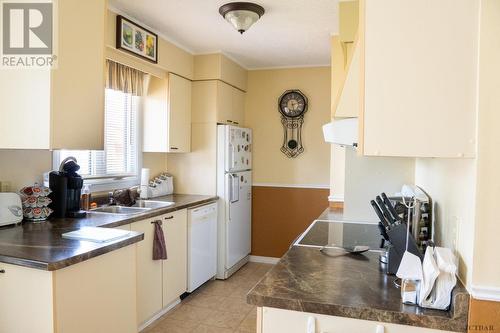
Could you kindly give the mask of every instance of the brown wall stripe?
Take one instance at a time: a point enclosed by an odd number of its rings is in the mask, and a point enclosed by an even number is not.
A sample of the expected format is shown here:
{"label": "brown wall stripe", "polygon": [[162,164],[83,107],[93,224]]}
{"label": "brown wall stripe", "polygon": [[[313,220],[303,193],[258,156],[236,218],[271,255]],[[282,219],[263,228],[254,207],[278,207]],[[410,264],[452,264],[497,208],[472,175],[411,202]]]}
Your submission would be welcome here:
{"label": "brown wall stripe", "polygon": [[291,242],[311,224],[328,206],[328,201],[329,189],[300,188],[253,186],[252,221],[252,255],[271,257],[281,257],[288,249]]}
{"label": "brown wall stripe", "polygon": [[478,300],[471,298],[469,310],[468,331],[470,333],[478,333],[482,332],[495,333],[500,333],[500,302]]}

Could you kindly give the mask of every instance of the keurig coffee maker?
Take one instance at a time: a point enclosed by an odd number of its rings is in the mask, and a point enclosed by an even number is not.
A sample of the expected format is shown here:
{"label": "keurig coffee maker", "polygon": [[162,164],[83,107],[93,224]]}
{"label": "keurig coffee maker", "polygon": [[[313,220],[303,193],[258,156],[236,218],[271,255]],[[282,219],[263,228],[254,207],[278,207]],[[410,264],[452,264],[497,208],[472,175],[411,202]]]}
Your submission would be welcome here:
{"label": "keurig coffee maker", "polygon": [[87,212],[80,210],[80,204],[81,190],[83,186],[83,179],[77,172],[80,168],[75,157],[68,157],[61,162],[59,171],[53,171],[49,173],[49,186],[52,192],[50,195],[52,202],[50,206],[54,211],[53,216],[62,218],[66,217],[77,218],[85,217]]}

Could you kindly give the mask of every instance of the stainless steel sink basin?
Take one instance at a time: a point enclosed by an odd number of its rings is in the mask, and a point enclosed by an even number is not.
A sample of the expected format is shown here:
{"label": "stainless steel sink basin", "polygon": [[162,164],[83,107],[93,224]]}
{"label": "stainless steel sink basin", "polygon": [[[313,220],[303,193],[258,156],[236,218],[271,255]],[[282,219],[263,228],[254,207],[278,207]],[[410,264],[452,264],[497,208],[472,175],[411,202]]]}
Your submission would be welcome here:
{"label": "stainless steel sink basin", "polygon": [[137,200],[135,204],[131,207],[136,207],[152,209],[162,208],[170,206],[176,204],[173,202],[158,201],[150,200]]}
{"label": "stainless steel sink basin", "polygon": [[142,213],[151,209],[153,208],[140,207],[136,207],[114,206],[104,206],[92,210],[92,212],[105,213],[117,214],[124,215],[130,215]]}

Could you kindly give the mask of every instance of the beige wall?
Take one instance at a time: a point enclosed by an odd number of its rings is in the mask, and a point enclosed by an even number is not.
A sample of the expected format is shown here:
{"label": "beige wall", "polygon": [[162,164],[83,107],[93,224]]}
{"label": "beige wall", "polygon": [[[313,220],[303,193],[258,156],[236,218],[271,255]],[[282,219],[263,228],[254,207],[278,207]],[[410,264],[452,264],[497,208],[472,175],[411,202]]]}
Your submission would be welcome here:
{"label": "beige wall", "polygon": [[344,210],[344,218],[349,220],[362,221],[378,222],[379,220],[370,203],[379,193],[385,192],[389,195],[400,191],[403,184],[411,184],[414,182],[415,168],[415,159],[411,158],[373,157],[360,156],[356,150],[348,146],[345,150],[345,177]]}
{"label": "beige wall", "polygon": [[[158,38],[158,64],[153,64],[150,62],[146,61],[122,51],[118,51],[122,56],[127,57],[141,66],[139,69],[156,74],[158,70],[165,70],[179,75],[189,79],[193,79],[193,74],[194,60],[193,55],[189,53],[160,37]],[[108,49],[107,55],[110,54],[109,49],[115,49],[116,41],[116,13],[108,10],[106,36],[105,42]],[[152,70],[147,69],[152,67]],[[141,24],[141,22],[136,23]]]}
{"label": "beige wall", "polygon": [[483,0],[481,16],[479,94],[478,125],[477,190],[476,205],[476,225],[474,245],[474,261],[473,284],[488,287],[500,287],[500,265],[498,265],[498,249],[500,230],[500,222],[498,214],[498,199],[500,195],[500,150],[500,135],[498,128],[500,121],[500,96],[498,92],[500,73],[500,38],[500,2],[496,0]]}
{"label": "beige wall", "polygon": [[417,158],[415,169],[415,183],[423,188],[431,197],[436,205],[435,217],[437,221],[435,232],[436,243],[441,246],[448,247],[454,250],[459,261],[459,275],[463,281],[469,285],[471,281],[473,260],[472,256],[473,252],[474,217],[475,183],[476,168],[474,159],[447,159]]}
{"label": "beige wall", "polygon": [[330,191],[329,202],[340,202],[344,201],[345,185],[345,164],[346,148],[338,145],[331,144],[330,171]]}
{"label": "beige wall", "polygon": [[43,182],[42,174],[52,169],[52,153],[47,150],[0,150],[0,182],[10,182],[10,191],[16,191],[27,185],[31,185],[35,182]]}
{"label": "beige wall", "polygon": [[151,177],[157,176],[158,175],[163,172],[167,172],[167,154],[163,153],[143,153],[143,159],[142,163],[144,168],[149,168]]}
{"label": "beige wall", "polygon": [[[245,126],[253,129],[254,146],[253,153],[253,171],[254,183],[292,184],[311,185],[329,185],[330,145],[324,142],[321,126],[330,120],[330,67],[264,70],[249,71],[245,113]],[[286,89],[299,89],[308,97],[309,107],[306,114],[302,133],[305,152],[293,159],[286,157],[280,150],[283,138],[283,130],[278,109],[278,99]]]}

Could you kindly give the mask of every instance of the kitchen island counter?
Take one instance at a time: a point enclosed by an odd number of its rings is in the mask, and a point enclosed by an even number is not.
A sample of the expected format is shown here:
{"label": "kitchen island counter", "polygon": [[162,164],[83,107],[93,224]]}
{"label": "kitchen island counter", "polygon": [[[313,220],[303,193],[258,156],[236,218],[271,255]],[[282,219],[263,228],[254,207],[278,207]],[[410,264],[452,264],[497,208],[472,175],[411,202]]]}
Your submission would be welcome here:
{"label": "kitchen island counter", "polygon": [[[395,277],[385,274],[379,265],[379,253],[370,251],[360,255],[346,254],[342,249],[331,249],[328,256],[321,253],[318,247],[308,246],[292,246],[279,262],[247,295],[247,302],[260,307],[266,307],[333,316],[428,328],[447,331],[466,332],[469,301],[469,294],[459,281],[453,292],[452,305],[448,311],[426,309],[401,303],[400,290],[395,287],[394,282]],[[342,213],[332,211],[323,213],[320,220],[328,221],[328,217],[335,221]]]}

